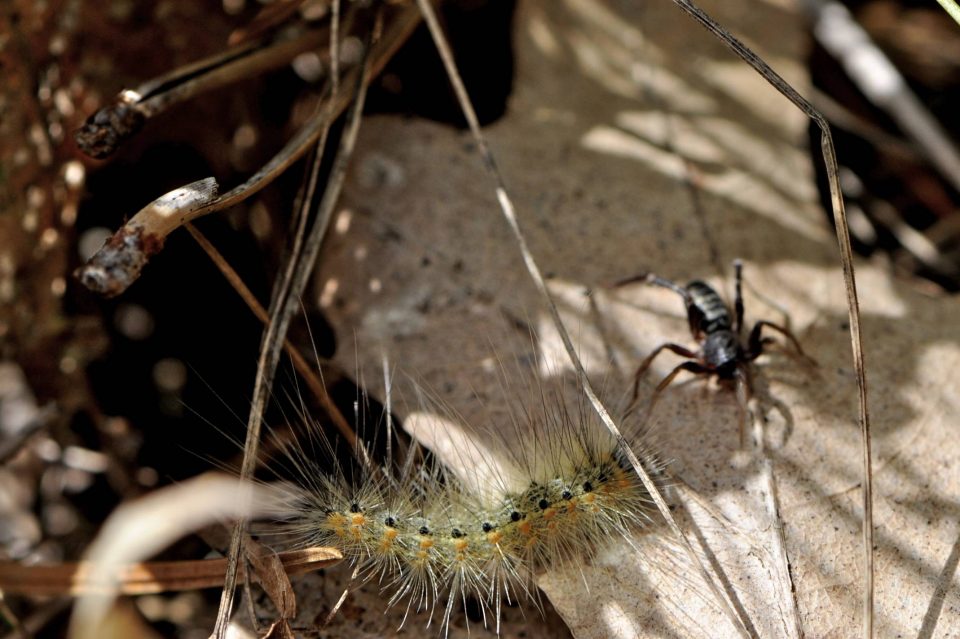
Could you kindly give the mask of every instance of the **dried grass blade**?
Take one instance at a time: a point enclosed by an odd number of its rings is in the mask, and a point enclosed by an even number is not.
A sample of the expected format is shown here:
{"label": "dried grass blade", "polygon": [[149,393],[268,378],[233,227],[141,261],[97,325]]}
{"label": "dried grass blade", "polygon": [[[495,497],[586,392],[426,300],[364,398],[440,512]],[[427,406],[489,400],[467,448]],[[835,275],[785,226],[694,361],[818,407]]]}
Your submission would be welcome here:
{"label": "dried grass blade", "polygon": [[[226,565],[226,558],[155,562],[143,562],[119,566],[114,580],[119,594],[137,595],[189,590],[222,586]],[[109,591],[109,584],[96,580],[92,575],[94,566],[89,562],[73,562],[50,565],[25,565],[8,561],[0,562],[0,587],[5,593],[32,596],[80,595],[95,593],[103,594]],[[302,574],[334,565],[342,559],[341,553],[333,548],[315,547],[302,550],[279,553],[278,557],[287,575]]]}
{"label": "dried grass blade", "polygon": [[[329,224],[344,181],[347,167],[354,150],[371,70],[372,50],[379,37],[382,24],[382,11],[377,11],[374,28],[366,47],[357,81],[354,103],[315,219],[308,235],[303,240],[297,239],[296,243],[302,245],[302,252],[291,254],[287,267],[279,279],[271,305],[270,321],[264,334],[258,366],[241,471],[241,478],[252,476],[256,461],[261,419],[279,357],[280,348],[291,319],[296,309]],[[222,639],[227,631],[237,579],[238,562],[246,523],[242,521],[235,526],[232,536],[225,584],[213,636]]]}
{"label": "dried grass blade", "polygon": [[[331,398],[322,380],[315,369],[286,337],[283,341],[284,350],[290,358],[296,370],[306,382],[311,392],[333,421],[338,430],[352,448],[356,446],[356,434]],[[267,312],[224,257],[194,225],[189,223],[185,225],[188,231],[207,254],[255,316],[265,325],[270,321]]]}
{"label": "dried grass blade", "polygon": [[838,166],[830,128],[826,120],[812,105],[750,49],[689,0],[672,0],[676,5],[698,22],[752,67],[770,84],[817,124],[821,131],[821,149],[829,180],[835,228],[846,289],[851,344],[858,388],[859,416],[863,454],[862,467],[864,582],[863,620],[862,635],[865,639],[873,637],[874,598],[872,454],[867,389],[866,368],[863,351],[860,313],[850,237],[838,175]]}

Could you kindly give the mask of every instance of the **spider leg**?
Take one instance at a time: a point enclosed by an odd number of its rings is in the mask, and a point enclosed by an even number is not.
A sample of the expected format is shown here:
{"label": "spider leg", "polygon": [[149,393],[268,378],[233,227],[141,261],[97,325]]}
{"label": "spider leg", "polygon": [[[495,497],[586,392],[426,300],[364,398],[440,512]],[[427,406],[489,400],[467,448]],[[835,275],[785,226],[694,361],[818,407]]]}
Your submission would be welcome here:
{"label": "spider leg", "polygon": [[749,397],[751,393],[751,385],[749,371],[746,364],[742,364],[734,370],[735,390],[739,412],[739,434],[740,448],[744,449],[745,445],[746,431],[747,427],[752,423],[752,415],[748,405]]}
{"label": "spider leg", "polygon": [[[659,346],[641,362],[636,371],[634,377],[633,393],[631,403],[635,402],[638,397],[640,380],[652,363],[655,358],[664,350],[669,350],[684,357],[695,359],[698,357],[696,353],[683,346],[673,343],[664,343]],[[674,375],[679,371],[675,369],[670,375]]]}
{"label": "spider leg", "polygon": [[687,371],[699,375],[710,374],[715,372],[698,361],[686,361],[674,368],[668,375],[663,378],[654,391],[655,395],[658,394],[668,387],[680,372]]}
{"label": "spider leg", "polygon": [[754,326],[748,339],[747,348],[745,354],[745,358],[751,361],[757,358],[762,353],[764,344],[768,343],[767,339],[762,339],[761,333],[763,328],[767,327],[780,333],[790,341],[799,356],[816,366],[816,362],[804,352],[798,340],[789,329],[765,320],[760,320]]}
{"label": "spider leg", "polygon": [[677,366],[666,376],[661,381],[657,386],[654,391],[647,409],[646,415],[649,416],[653,409],[663,390],[665,390],[681,372],[687,371],[697,375],[703,375],[712,374],[714,371],[697,361],[690,360],[682,363]]}
{"label": "spider leg", "polygon": [[734,330],[739,337],[741,333],[743,322],[744,307],[742,293],[742,261],[736,258],[733,263],[735,274],[735,299],[734,303],[735,311],[735,319]]}
{"label": "spider leg", "polygon": [[671,281],[651,273],[646,276],[643,280],[648,284],[653,285],[668,289],[673,291],[682,297],[687,305],[694,303],[689,292],[683,287]]}
{"label": "spider leg", "polygon": [[671,281],[656,275],[656,274],[649,272],[625,278],[619,280],[612,285],[615,287],[620,287],[640,282],[668,289],[676,293],[682,297],[687,305],[693,304],[693,301],[688,291],[683,287]]}

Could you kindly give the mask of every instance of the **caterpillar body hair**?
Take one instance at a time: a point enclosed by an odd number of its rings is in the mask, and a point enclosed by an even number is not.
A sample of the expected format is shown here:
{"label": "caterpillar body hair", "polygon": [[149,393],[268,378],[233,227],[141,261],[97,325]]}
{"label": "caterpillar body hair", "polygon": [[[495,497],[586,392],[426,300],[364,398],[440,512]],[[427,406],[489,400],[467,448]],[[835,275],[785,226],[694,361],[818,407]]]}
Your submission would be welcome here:
{"label": "caterpillar body hair", "polygon": [[[589,559],[612,538],[628,539],[652,523],[656,507],[634,471],[578,392],[537,379],[533,401],[522,402],[511,392],[498,424],[465,425],[449,416],[437,420],[436,410],[409,414],[407,428],[435,428],[434,442],[448,449],[438,456],[457,463],[442,463],[431,452],[418,464],[363,465],[357,473],[338,465],[323,471],[299,441],[284,446],[283,456],[294,468],[294,481],[284,483],[272,530],[297,546],[331,546],[340,550],[360,580],[378,583],[389,605],[402,607],[404,623],[411,612],[426,611],[431,619],[439,612],[442,633],[448,632],[453,611],[470,600],[479,603],[484,625],[499,631],[502,603],[540,603],[534,577],[543,570]],[[649,473],[662,480],[662,464],[635,427],[634,451],[640,455]],[[332,453],[330,442],[318,436],[322,446]],[[365,449],[356,457],[370,459]]]}

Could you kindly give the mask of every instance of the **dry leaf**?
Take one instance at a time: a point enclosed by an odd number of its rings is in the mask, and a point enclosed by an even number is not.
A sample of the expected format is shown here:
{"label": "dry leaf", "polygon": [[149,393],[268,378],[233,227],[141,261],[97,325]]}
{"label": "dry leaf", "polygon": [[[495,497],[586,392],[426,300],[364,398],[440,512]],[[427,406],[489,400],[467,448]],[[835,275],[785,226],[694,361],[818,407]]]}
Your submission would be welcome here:
{"label": "dry leaf", "polygon": [[277,609],[282,620],[291,619],[296,616],[296,598],[291,584],[279,555],[251,539],[247,538],[244,543],[245,555],[247,560],[253,567],[258,581]]}
{"label": "dry leaf", "polygon": [[281,618],[272,624],[262,636],[265,639],[294,639],[295,635],[286,618]]}
{"label": "dry leaf", "polygon": [[[508,114],[486,130],[529,242],[593,377],[626,380],[643,357],[664,340],[693,345],[677,295],[641,285],[612,290],[605,285],[650,269],[677,282],[705,278],[730,295],[732,258],[745,259],[747,321],[789,319],[804,348],[820,365],[813,369],[775,346],[755,364],[754,410],[762,420],[768,457],[738,451],[736,402],[731,392],[706,380],[681,380],[665,392],[653,416],[673,469],[710,508],[691,508],[739,606],[759,636],[796,636],[798,626],[810,637],[855,636],[859,631],[862,595],[859,474],[861,457],[843,285],[834,240],[816,203],[803,116],[670,4],[568,2],[521,5],[516,21],[517,76]],[[499,386],[493,352],[503,361],[528,361],[540,352],[548,373],[564,362],[562,351],[498,210],[492,186],[466,134],[443,126],[395,117],[367,118],[342,210],[320,266],[317,299],[338,331],[340,365],[372,375],[385,355],[473,422],[482,424]],[[955,301],[922,296],[870,263],[858,267],[874,427],[878,636],[952,636],[960,632],[960,598],[956,584],[959,487],[952,479],[958,458],[949,420],[957,408],[956,372],[960,359]],[[540,584],[577,637],[737,636],[700,587],[677,571],[660,541],[642,554],[622,543],[589,566],[548,573]],[[711,8],[796,86],[803,89],[801,20],[783,4],[728,2]],[[771,475],[779,492],[789,565],[777,551],[770,502]],[[648,374],[656,382],[677,362],[664,355]],[[650,574],[650,555],[669,558],[660,574]],[[536,349],[523,325],[536,330]]]}

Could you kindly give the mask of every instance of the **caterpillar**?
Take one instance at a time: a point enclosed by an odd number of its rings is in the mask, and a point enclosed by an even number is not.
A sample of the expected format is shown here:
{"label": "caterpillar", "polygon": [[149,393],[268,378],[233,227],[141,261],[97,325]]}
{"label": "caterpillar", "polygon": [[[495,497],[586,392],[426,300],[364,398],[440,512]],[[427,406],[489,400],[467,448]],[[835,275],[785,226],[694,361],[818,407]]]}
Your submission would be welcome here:
{"label": "caterpillar", "polygon": [[[439,608],[441,632],[447,633],[454,609],[470,600],[479,603],[484,625],[500,631],[501,605],[539,602],[534,576],[545,569],[589,560],[612,539],[627,539],[652,524],[656,507],[637,476],[580,396],[559,384],[537,379],[533,404],[511,398],[499,424],[470,425],[470,438],[458,438],[455,431],[446,430],[439,438],[453,447],[460,464],[444,465],[432,453],[420,464],[366,464],[356,472],[339,462],[324,471],[303,441],[283,445],[281,457],[293,466],[293,480],[284,484],[271,531],[299,546],[329,546],[337,548],[353,566],[357,580],[378,582],[389,605],[403,608],[403,624],[412,611],[426,611],[431,619]],[[663,464],[647,442],[640,424],[632,424],[634,447],[650,474],[661,479]],[[331,458],[334,445],[319,434],[307,437],[307,442],[319,442]],[[363,443],[358,459],[370,459]]]}

